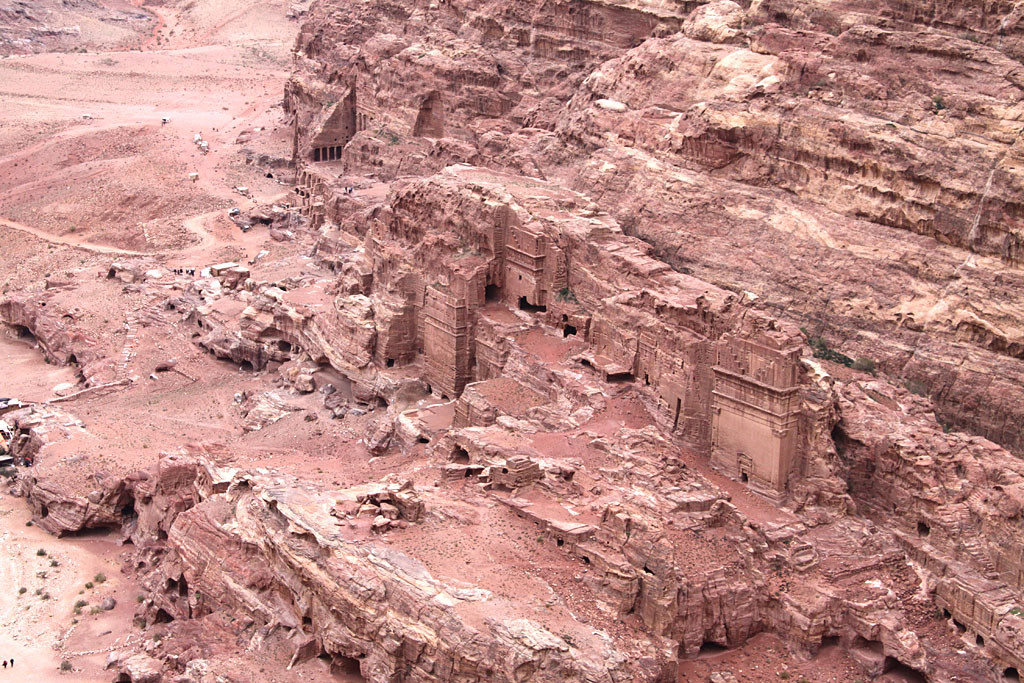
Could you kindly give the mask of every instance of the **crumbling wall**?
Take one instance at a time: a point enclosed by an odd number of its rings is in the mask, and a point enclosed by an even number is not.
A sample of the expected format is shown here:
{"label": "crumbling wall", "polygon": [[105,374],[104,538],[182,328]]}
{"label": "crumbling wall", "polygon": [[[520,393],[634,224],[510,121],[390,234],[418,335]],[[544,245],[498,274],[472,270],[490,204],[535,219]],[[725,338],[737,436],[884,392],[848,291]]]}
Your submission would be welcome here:
{"label": "crumbling wall", "polygon": [[1016,606],[1024,596],[1024,559],[1020,532],[1024,501],[1024,465],[1004,449],[980,437],[944,432],[921,398],[881,382],[846,384],[839,393],[842,418],[835,429],[839,470],[849,483],[850,494],[862,511],[891,527],[910,556],[935,579],[935,601],[958,624],[981,636],[987,654],[1009,666],[1022,668],[1020,630],[1024,623]]}

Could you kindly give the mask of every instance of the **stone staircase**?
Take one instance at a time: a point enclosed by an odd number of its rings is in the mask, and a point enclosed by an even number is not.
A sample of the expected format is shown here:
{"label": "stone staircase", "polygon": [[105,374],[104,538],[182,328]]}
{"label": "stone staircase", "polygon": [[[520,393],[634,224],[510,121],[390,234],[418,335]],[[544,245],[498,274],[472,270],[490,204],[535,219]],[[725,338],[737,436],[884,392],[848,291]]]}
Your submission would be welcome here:
{"label": "stone staircase", "polygon": [[[943,529],[958,539],[958,550],[966,555],[970,564],[978,570],[989,579],[998,579],[999,575],[985,547],[979,540],[981,535],[975,524],[971,511],[972,505],[965,503],[957,503],[943,506],[937,509],[936,519]],[[982,493],[976,490],[969,495],[968,501],[973,502],[975,507],[979,507],[982,502]]]}
{"label": "stone staircase", "polygon": [[989,579],[999,579],[1000,577],[986,549],[978,540],[980,534],[971,533],[962,538],[961,548],[971,559],[971,563],[977,568]]}
{"label": "stone staircase", "polygon": [[169,320],[166,311],[166,298],[153,294],[146,303],[136,310],[130,310],[126,313],[124,326],[126,337],[120,358],[117,365],[116,374],[116,380],[125,380],[129,378],[130,365],[137,352],[141,327],[155,328],[159,329],[173,327],[173,322]]}
{"label": "stone staircase", "polygon": [[117,366],[116,375],[116,380],[126,380],[129,376],[129,368],[131,359],[136,355],[140,322],[137,311],[129,310],[126,314],[124,326],[126,336],[120,359]]}
{"label": "stone staircase", "polygon": [[819,556],[814,546],[806,542],[794,538],[789,550],[789,560],[791,565],[798,571],[805,571],[816,565],[819,560]]}
{"label": "stone staircase", "polygon": [[139,320],[144,327],[172,327],[171,323],[167,319],[165,309],[166,300],[161,297],[152,297],[146,304],[137,315]]}
{"label": "stone staircase", "polygon": [[981,488],[975,488],[970,494],[966,500],[966,504],[970,510],[981,510],[985,508],[985,501],[986,495]]}

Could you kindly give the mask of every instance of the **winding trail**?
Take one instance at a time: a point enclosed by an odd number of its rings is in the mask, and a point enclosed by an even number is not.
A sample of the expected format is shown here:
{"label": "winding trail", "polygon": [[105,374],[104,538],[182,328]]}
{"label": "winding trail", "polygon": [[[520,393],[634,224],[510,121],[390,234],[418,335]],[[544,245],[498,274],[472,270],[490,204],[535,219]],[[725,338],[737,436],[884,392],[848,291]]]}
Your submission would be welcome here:
{"label": "winding trail", "polygon": [[238,19],[252,11],[255,8],[266,4],[265,0],[254,2],[249,5],[243,6],[225,16],[201,35],[200,39],[207,42],[212,40],[218,32],[228,24]]}
{"label": "winding trail", "polygon": [[149,251],[136,251],[88,242],[80,238],[54,235],[44,230],[6,219],[0,218],[0,226],[24,232],[45,241],[97,253],[130,256],[155,256],[183,254],[204,249],[217,244],[217,239],[203,223],[209,219],[223,213],[222,208],[187,218],[183,221],[183,226],[198,238],[198,242],[179,249],[169,249]]}
{"label": "winding trail", "polygon": [[0,219],[0,226],[24,232],[32,235],[47,242],[69,246],[97,253],[137,256],[150,256],[156,252],[144,252],[129,250],[87,242],[83,240],[71,237],[55,236],[43,230],[5,219]]}
{"label": "winding trail", "polygon": [[199,238],[199,243],[189,247],[189,249],[201,249],[212,245],[216,242],[216,238],[204,224],[207,219],[214,217],[223,213],[223,209],[193,216],[184,220],[183,226]]}
{"label": "winding trail", "polygon": [[149,13],[154,19],[154,24],[152,29],[144,41],[141,42],[140,49],[144,50],[153,46],[156,42],[162,29],[166,26],[166,22],[162,14],[152,7],[146,7],[146,0],[131,0],[132,5],[142,11]]}

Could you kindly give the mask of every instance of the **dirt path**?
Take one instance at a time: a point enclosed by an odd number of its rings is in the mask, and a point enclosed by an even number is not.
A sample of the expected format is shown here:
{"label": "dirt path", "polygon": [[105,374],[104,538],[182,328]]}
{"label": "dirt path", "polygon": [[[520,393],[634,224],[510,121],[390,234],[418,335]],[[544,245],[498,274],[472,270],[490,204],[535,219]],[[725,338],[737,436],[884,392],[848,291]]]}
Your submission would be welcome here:
{"label": "dirt path", "polygon": [[75,237],[57,236],[36,228],[5,219],[0,219],[0,226],[24,232],[32,235],[47,242],[69,246],[97,253],[136,256],[147,256],[151,253],[121,249],[104,245],[89,243]]}
{"label": "dirt path", "polygon": [[[90,618],[87,614],[74,615],[75,603],[81,599],[95,606],[106,596],[131,591],[131,586],[119,576],[116,559],[118,549],[110,539],[98,537],[71,541],[56,539],[37,527],[25,525],[31,515],[21,499],[3,496],[0,500],[0,591],[0,659],[14,658],[17,674],[12,680],[46,683],[65,680],[59,671],[60,663],[67,655],[61,652],[65,641],[73,638],[73,631],[85,627]],[[98,662],[90,662],[88,668],[74,677],[80,681],[108,681],[111,677],[100,670]],[[117,640],[124,641],[131,624],[127,621],[118,634],[111,630],[100,644],[109,647]],[[107,578],[102,582],[95,582],[98,573]],[[84,587],[90,580],[94,583],[91,589]],[[80,624],[71,624],[77,618]]]}
{"label": "dirt path", "polygon": [[141,43],[140,48],[144,50],[150,48],[157,40],[161,32],[166,25],[166,22],[162,13],[155,8],[151,7],[146,7],[146,0],[132,0],[132,5],[148,13],[154,17],[154,26],[148,37]]}
{"label": "dirt path", "polygon": [[204,32],[199,38],[200,42],[207,42],[214,38],[215,35],[229,23],[238,19],[260,6],[266,4],[265,2],[254,2],[250,5],[241,7],[226,16]]}
{"label": "dirt path", "polygon": [[[81,238],[54,235],[44,230],[6,219],[0,218],[0,226],[24,232],[47,242],[77,248],[96,253],[131,256],[157,256],[166,255],[191,256],[193,260],[211,248],[233,244],[235,240],[217,238],[205,223],[225,213],[222,209],[189,217],[183,221],[183,226],[198,238],[198,242],[181,249],[165,250],[156,250],[148,252],[130,250],[88,242]],[[254,240],[241,240],[247,244]],[[255,245],[245,244],[250,248]],[[246,204],[254,204],[250,201]]]}
{"label": "dirt path", "polygon": [[0,158],[0,166],[13,162],[24,161],[61,143],[65,143],[77,137],[96,134],[104,132],[116,130],[123,127],[124,123],[120,122],[100,125],[94,125],[91,119],[89,124],[75,126],[48,136],[32,145],[15,151]]}
{"label": "dirt path", "polygon": [[204,224],[208,218],[219,215],[223,212],[219,210],[217,211],[191,217],[184,221],[185,228],[194,234],[199,238],[199,243],[190,248],[192,249],[202,249],[207,247],[214,243],[215,239],[210,230],[206,228]]}

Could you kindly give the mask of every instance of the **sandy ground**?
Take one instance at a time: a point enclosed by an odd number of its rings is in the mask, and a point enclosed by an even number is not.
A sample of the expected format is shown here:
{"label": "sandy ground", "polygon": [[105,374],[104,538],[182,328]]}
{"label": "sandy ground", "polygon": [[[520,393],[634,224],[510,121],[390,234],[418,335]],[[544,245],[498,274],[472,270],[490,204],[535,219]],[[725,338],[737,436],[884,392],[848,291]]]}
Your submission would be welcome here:
{"label": "sandy ground", "polygon": [[[30,518],[29,511],[20,499],[4,495],[0,500],[0,586],[5,587],[0,593],[0,659],[15,658],[15,668],[11,673],[0,669],[11,680],[44,682],[62,680],[58,667],[64,659],[73,660],[76,673],[75,680],[108,681],[111,674],[102,671],[107,653],[130,638],[131,612],[137,588],[131,580],[121,575],[119,557],[124,551],[111,536],[101,535],[59,540],[34,526],[25,526]],[[118,604],[113,611],[90,614],[106,597],[113,597]],[[80,600],[87,603],[76,616],[75,607]],[[107,578],[101,582],[96,581],[98,574]]]}
{"label": "sandy ground", "polygon": [[[188,220],[231,205],[252,206],[233,189],[244,184],[258,197],[283,194],[283,187],[243,166],[238,135],[287,137],[279,121],[269,130],[258,124],[265,113],[279,112],[280,90],[288,72],[273,58],[237,47],[213,46],[152,53],[48,54],[0,59],[0,81],[3,85],[4,124],[0,137],[0,216],[7,226],[62,243],[133,252],[165,252],[203,245],[204,232]],[[193,140],[198,133],[210,146],[204,155]],[[48,101],[40,92],[62,93],[60,97]],[[287,51],[283,43],[275,46],[278,56]],[[198,181],[190,182],[189,173],[198,173]]]}
{"label": "sandy ground", "polygon": [[[248,209],[283,196],[287,188],[244,161],[247,146],[282,160],[290,154],[290,131],[284,125],[280,103],[297,24],[284,16],[291,3],[280,0],[171,0],[149,8],[143,0],[110,0],[96,4],[93,16],[40,5],[54,27],[73,21],[82,26],[80,48],[56,40],[50,47],[69,51],[0,57],[0,288],[5,291],[36,287],[51,273],[95,283],[114,257],[150,254],[172,267],[200,266],[230,258],[251,258],[268,242],[265,230],[243,234],[224,215],[230,206]],[[0,496],[0,618],[0,659],[15,658],[15,670],[0,669],[0,678],[24,681],[68,680],[58,669],[66,658],[74,668],[73,680],[108,681],[113,675],[102,668],[109,652],[139,637],[132,623],[139,587],[119,570],[129,548],[120,546],[114,536],[98,533],[60,540],[27,523],[30,511],[19,498]],[[186,439],[237,436],[229,386],[218,392],[175,375],[114,400],[73,402],[97,436],[94,440],[115,467],[150,464],[164,445],[178,446]],[[37,402],[52,398],[54,385],[77,381],[74,368],[48,365],[32,342],[0,333],[0,394]],[[122,345],[120,311],[139,305],[112,285],[93,292],[103,303],[83,310],[108,326],[111,347]],[[180,348],[156,342],[150,350],[154,357],[170,352],[202,364],[212,385],[226,376],[238,377],[237,368],[204,358],[183,333]],[[145,412],[153,403],[153,429],[126,430],[119,408]],[[146,16],[131,32],[102,19],[127,12]],[[316,659],[295,673],[313,680],[327,676],[324,663]],[[195,423],[195,399],[205,396],[210,404],[206,429]],[[117,600],[114,610],[92,612],[106,596]],[[210,145],[205,155],[193,140],[197,133]],[[235,192],[239,184],[251,189],[252,199]],[[311,457],[296,449],[301,466]],[[152,328],[154,338],[166,332]]]}
{"label": "sandy ground", "polygon": [[51,397],[51,389],[59,384],[77,382],[75,371],[73,367],[49,365],[45,363],[42,356],[32,343],[15,338],[6,330],[0,330],[0,367],[4,368],[4,378],[0,385],[4,397],[16,397],[26,402],[45,400]]}

